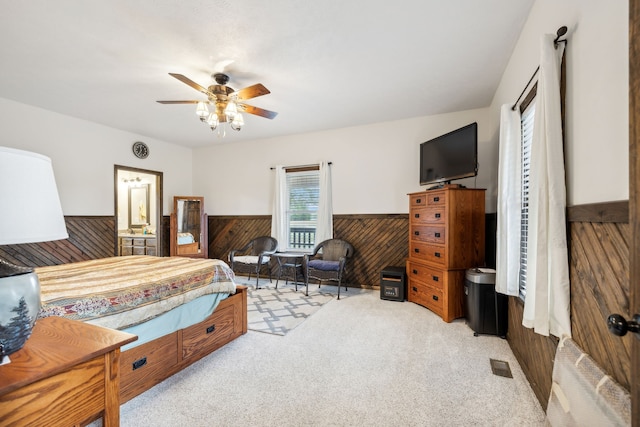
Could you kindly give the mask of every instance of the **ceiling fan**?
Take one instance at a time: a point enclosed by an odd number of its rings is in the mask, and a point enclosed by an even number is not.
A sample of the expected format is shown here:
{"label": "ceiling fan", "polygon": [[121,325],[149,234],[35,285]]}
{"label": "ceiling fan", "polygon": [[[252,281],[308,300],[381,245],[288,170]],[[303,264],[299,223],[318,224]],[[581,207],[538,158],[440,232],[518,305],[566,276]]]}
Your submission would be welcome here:
{"label": "ceiling fan", "polygon": [[156,101],[162,104],[197,104],[196,112],[201,121],[209,125],[212,130],[216,129],[220,123],[228,122],[233,130],[239,131],[244,124],[243,112],[271,119],[275,118],[278,113],[243,103],[246,100],[271,93],[266,87],[259,83],[236,91],[227,85],[230,77],[223,73],[214,73],[212,77],[216,83],[206,88],[202,86],[183,75],[174,73],[168,74],[207,96],[207,101],[190,100],[172,101]]}

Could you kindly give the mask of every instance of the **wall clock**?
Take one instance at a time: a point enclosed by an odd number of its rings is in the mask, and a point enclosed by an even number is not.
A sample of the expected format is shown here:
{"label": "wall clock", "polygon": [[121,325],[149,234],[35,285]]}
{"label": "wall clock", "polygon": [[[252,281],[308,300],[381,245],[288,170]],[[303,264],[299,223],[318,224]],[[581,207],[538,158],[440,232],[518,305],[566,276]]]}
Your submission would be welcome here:
{"label": "wall clock", "polygon": [[149,153],[149,147],[143,142],[138,142],[140,141],[133,143],[132,150],[135,156],[141,159],[144,159],[148,157]]}

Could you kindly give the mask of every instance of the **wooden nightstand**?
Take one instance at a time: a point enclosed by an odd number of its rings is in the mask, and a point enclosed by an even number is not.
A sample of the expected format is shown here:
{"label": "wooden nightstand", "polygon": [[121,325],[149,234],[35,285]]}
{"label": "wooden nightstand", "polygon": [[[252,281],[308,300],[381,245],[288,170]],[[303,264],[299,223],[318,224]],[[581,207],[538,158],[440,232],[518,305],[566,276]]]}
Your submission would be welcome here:
{"label": "wooden nightstand", "polygon": [[59,425],[70,426],[86,424],[102,416],[104,427],[119,426],[119,365],[120,347],[137,339],[135,335],[54,316],[38,320],[29,339],[23,348],[10,356],[11,363],[0,367],[0,426],[24,425],[47,426]]}

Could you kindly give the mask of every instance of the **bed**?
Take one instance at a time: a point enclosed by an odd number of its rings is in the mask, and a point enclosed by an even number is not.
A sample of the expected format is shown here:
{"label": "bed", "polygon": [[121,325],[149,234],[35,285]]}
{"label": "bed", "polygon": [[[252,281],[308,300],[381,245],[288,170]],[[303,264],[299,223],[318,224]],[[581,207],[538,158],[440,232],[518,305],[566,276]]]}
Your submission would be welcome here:
{"label": "bed", "polygon": [[106,258],[34,269],[40,279],[42,306],[39,317],[59,316],[136,334],[138,340],[123,347],[120,359],[120,404],[127,401],[227,343],[247,332],[247,287],[235,284],[233,272],[222,260],[181,257],[159,257],[142,255]]}

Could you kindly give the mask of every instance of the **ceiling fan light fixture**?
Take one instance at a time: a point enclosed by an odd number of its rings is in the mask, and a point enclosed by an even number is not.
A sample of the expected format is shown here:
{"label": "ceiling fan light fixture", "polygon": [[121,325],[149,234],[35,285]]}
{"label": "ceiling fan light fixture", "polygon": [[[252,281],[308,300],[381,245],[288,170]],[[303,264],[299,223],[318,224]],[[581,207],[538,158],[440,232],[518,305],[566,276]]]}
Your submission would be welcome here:
{"label": "ceiling fan light fixture", "polygon": [[241,113],[237,113],[232,121],[230,125],[232,129],[236,131],[240,131],[244,123],[243,117]]}
{"label": "ceiling fan light fixture", "polygon": [[238,111],[237,106],[235,102],[229,101],[231,102],[228,102],[226,107],[224,111],[228,121],[232,122],[238,113]]}
{"label": "ceiling fan light fixture", "polygon": [[201,121],[205,121],[206,119],[209,115],[209,111],[206,102],[202,101],[201,101],[197,103],[196,114],[200,117]]}
{"label": "ceiling fan light fixture", "polygon": [[156,101],[162,104],[197,104],[196,113],[202,123],[206,123],[211,129],[217,131],[218,137],[223,138],[226,134],[227,122],[234,131],[239,131],[244,125],[244,119],[241,112],[271,119],[275,118],[278,113],[246,104],[245,100],[269,94],[269,90],[260,83],[236,91],[232,88],[227,86],[229,79],[228,75],[221,73],[216,73],[212,75],[217,84],[205,88],[184,75],[173,73],[168,74],[208,97],[206,101],[191,100],[171,101]]}
{"label": "ceiling fan light fixture", "polygon": [[219,121],[216,113],[214,112],[210,114],[206,121],[206,123],[210,126],[211,130],[215,130],[217,127],[219,123]]}

